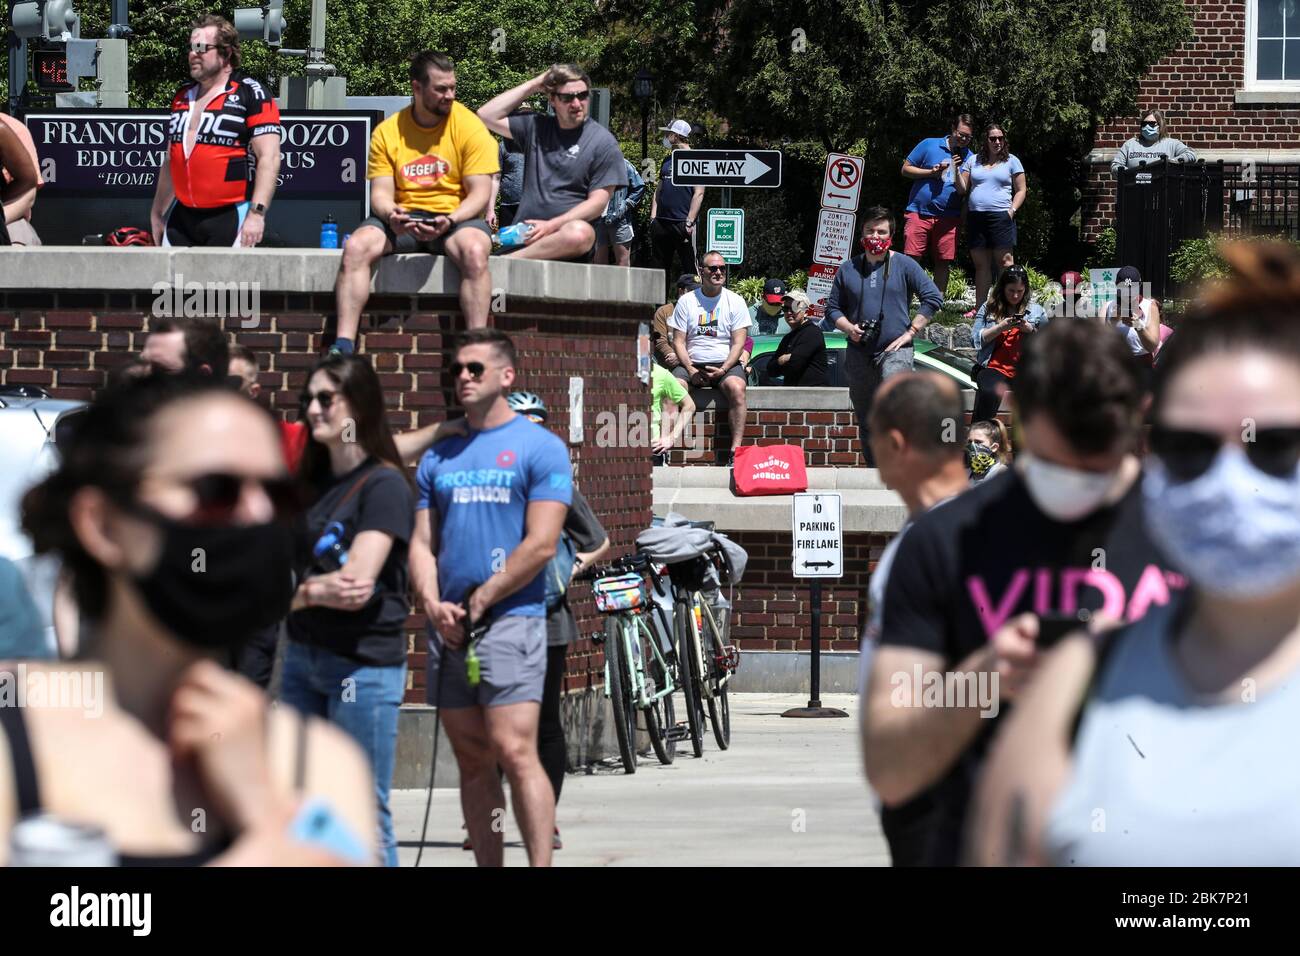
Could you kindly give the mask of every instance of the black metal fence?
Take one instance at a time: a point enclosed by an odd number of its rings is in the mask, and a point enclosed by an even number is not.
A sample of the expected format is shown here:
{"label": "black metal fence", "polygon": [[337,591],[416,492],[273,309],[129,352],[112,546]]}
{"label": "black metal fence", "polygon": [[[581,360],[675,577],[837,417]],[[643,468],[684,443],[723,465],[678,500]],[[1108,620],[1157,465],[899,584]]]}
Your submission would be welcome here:
{"label": "black metal fence", "polygon": [[1116,199],[1117,265],[1136,265],[1158,299],[1182,293],[1170,276],[1170,258],[1184,240],[1217,233],[1227,237],[1246,235],[1282,235],[1300,241],[1300,164],[1273,164],[1252,162],[1174,163],[1163,162],[1119,172]]}

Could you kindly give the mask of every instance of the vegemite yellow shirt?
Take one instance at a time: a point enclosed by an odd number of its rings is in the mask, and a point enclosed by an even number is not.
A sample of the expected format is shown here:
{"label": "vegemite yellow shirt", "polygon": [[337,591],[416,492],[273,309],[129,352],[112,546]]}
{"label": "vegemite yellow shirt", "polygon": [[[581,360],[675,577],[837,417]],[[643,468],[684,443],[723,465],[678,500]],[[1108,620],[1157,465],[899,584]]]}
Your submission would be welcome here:
{"label": "vegemite yellow shirt", "polygon": [[489,175],[499,172],[498,147],[489,130],[472,111],[457,101],[446,119],[436,127],[423,127],[414,120],[413,107],[407,107],[380,123],[372,135],[368,165],[368,180],[388,176],[394,179],[395,203],[406,208],[416,208],[435,213],[450,213],[458,207],[467,194],[464,178],[474,175]]}

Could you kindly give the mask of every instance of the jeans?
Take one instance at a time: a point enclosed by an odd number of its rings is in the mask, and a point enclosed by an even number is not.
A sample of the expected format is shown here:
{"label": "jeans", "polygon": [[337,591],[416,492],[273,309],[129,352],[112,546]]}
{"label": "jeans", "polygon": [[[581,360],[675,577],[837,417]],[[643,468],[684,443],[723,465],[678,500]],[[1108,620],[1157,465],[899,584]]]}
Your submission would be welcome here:
{"label": "jeans", "polygon": [[389,793],[394,766],[399,709],[405,689],[407,665],[368,666],[325,650],[290,640],[285,654],[280,699],[304,713],[328,719],[355,739],[370,760],[376,788],[381,859],[385,866],[397,867],[398,857],[389,802]]}
{"label": "jeans", "polygon": [[884,380],[896,374],[913,369],[914,351],[913,347],[901,348],[893,352],[871,356],[865,349],[849,345],[844,356],[845,377],[849,385],[849,392],[858,426],[863,455],[868,467],[876,467],[869,443],[869,414],[874,394]]}
{"label": "jeans", "polygon": [[1004,385],[1009,388],[1012,380],[1001,373],[985,366],[978,374],[976,382],[978,388],[972,415],[972,423],[994,419],[1000,407],[1002,396],[1000,390]]}

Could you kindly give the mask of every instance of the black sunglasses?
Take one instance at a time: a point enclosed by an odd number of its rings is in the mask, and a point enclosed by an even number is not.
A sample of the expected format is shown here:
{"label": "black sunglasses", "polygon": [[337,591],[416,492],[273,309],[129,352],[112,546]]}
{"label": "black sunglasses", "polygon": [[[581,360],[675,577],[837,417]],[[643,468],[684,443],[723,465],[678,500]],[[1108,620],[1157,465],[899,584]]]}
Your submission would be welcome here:
{"label": "black sunglasses", "polygon": [[570,103],[576,101],[584,102],[588,100],[590,95],[589,91],[585,90],[583,91],[568,93],[558,93],[552,94],[563,103]]}
{"label": "black sunglasses", "polygon": [[703,271],[711,273],[718,272],[725,272],[726,268],[725,264],[716,266],[706,264],[703,267]]}
{"label": "black sunglasses", "polygon": [[301,397],[301,406],[305,409],[310,405],[313,399],[319,402],[320,406],[323,411],[328,411],[334,401],[338,396],[336,392],[331,390],[322,390],[315,393],[304,391]]}
{"label": "black sunglasses", "polygon": [[[276,520],[290,520],[302,512],[303,504],[298,484],[290,478],[262,478],[226,473],[215,472],[198,476],[186,482],[195,495],[196,503],[194,510],[180,522],[192,526],[219,527],[233,524],[245,483],[254,482],[261,486],[273,505]],[[139,502],[132,502],[131,510],[157,516],[156,510]]]}
{"label": "black sunglasses", "polygon": [[[1188,429],[1177,429],[1157,424],[1152,426],[1150,438],[1151,449],[1161,460],[1176,482],[1193,481],[1208,471],[1221,451],[1224,441],[1220,435]],[[1244,450],[1253,467],[1267,475],[1277,478],[1291,478],[1300,462],[1300,425],[1287,427],[1260,428],[1255,431],[1254,440],[1244,442]]]}
{"label": "black sunglasses", "polygon": [[449,368],[453,378],[458,379],[463,371],[468,370],[472,379],[476,380],[481,379],[485,372],[487,367],[484,363],[473,361],[466,363],[457,362],[452,363]]}

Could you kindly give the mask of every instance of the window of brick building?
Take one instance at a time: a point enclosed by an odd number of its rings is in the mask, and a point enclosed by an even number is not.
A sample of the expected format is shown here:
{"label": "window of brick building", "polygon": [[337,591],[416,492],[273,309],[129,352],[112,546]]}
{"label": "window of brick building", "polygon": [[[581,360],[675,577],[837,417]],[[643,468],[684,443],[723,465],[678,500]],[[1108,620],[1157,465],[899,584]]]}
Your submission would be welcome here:
{"label": "window of brick building", "polygon": [[1253,90],[1300,90],[1300,0],[1247,0],[1246,88]]}

